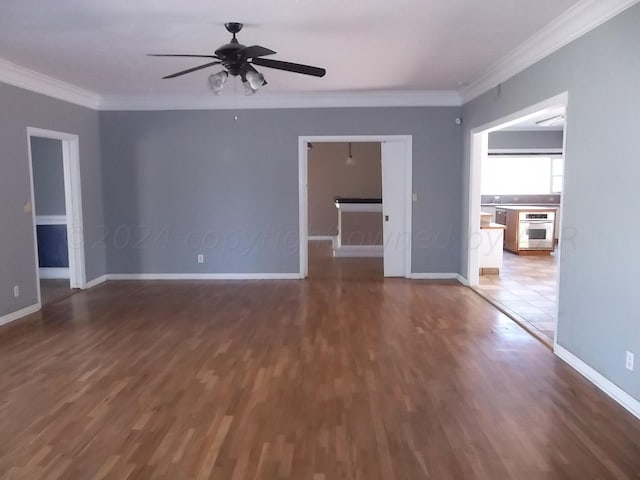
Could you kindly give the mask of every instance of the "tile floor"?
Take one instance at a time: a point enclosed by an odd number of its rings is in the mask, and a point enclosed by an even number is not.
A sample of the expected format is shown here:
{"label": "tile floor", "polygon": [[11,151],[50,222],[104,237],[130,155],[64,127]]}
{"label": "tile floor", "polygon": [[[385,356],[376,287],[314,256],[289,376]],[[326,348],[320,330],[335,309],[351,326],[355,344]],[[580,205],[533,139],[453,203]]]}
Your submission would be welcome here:
{"label": "tile floor", "polygon": [[505,251],[503,266],[499,276],[493,275],[481,276],[478,289],[490,300],[509,313],[531,330],[535,334],[548,344],[553,344],[557,314],[557,255],[539,256],[521,256]]}

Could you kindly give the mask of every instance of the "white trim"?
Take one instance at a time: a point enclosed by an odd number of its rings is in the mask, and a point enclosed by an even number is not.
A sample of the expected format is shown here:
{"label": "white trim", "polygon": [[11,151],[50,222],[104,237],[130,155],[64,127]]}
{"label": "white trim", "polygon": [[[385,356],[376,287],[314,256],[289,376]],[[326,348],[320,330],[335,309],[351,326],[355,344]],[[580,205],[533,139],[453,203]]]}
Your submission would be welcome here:
{"label": "white trim", "polygon": [[41,305],[38,301],[38,303],[32,305],[21,309],[17,311],[10,313],[0,317],[0,325],[4,325],[17,320],[28,315],[35,313],[41,309]]}
{"label": "white trim", "polygon": [[555,19],[505,56],[489,67],[481,77],[468,86],[460,90],[464,104],[470,101],[509,79],[583,35],[599,26],[638,2],[640,0],[582,0]]}
{"label": "white trim", "polygon": [[300,273],[204,273],[200,274],[196,273],[151,273],[147,274],[106,274],[107,280],[201,280],[282,280],[301,279]]}
{"label": "white trim", "polygon": [[511,132],[559,132],[564,130],[564,126],[545,127],[539,126],[531,126],[527,125],[521,126],[517,125],[511,127],[506,131]]}
{"label": "white trim", "polygon": [[143,95],[103,96],[100,105],[100,110],[133,111],[179,110],[269,109],[316,108],[391,107],[439,106],[461,106],[461,97],[457,91],[443,90],[433,91],[385,91],[345,92],[271,93],[265,91],[251,97],[227,95],[215,96],[210,94],[202,95]]}
{"label": "white trim", "polygon": [[39,267],[39,279],[70,279],[70,273],[69,268],[59,267]]}
{"label": "white trim", "polygon": [[308,241],[335,241],[336,236],[309,236],[308,239]]}
{"label": "white trim", "polygon": [[[34,182],[33,177],[33,165],[31,147],[31,137],[36,137],[53,139],[62,141],[65,196],[67,236],[70,280],[70,287],[84,289],[86,281],[84,239],[81,180],[79,152],[79,135],[31,127],[27,127],[27,139],[32,211],[34,234],[34,247],[36,275],[39,276],[36,226]],[[39,282],[37,282],[38,302],[41,301]]]}
{"label": "white trim", "polygon": [[456,278],[461,284],[465,286],[469,286],[469,282],[467,278],[460,274],[458,274],[457,273]]}
{"label": "white trim", "polygon": [[35,192],[34,183],[33,166],[30,135],[27,127],[27,142],[28,164],[29,181],[30,191],[30,200],[31,215],[33,234],[33,241],[34,263],[35,275],[36,291],[37,305],[41,305],[41,293],[39,271],[38,242],[37,239],[37,229],[35,209]]}
{"label": "white trim", "polygon": [[563,155],[563,149],[559,148],[516,148],[498,149],[494,149],[488,148],[488,154],[500,155],[519,154],[533,154],[556,155]]}
{"label": "white trim", "polygon": [[308,274],[308,151],[307,144],[327,142],[331,143],[340,142],[369,142],[404,141],[406,145],[406,157],[407,190],[406,201],[406,223],[408,235],[405,268],[405,277],[410,279],[412,260],[412,211],[413,203],[412,199],[413,191],[412,171],[413,161],[413,135],[336,135],[332,136],[298,136],[299,203],[300,276],[305,279]]}
{"label": "white trim", "polygon": [[[309,229],[308,220],[308,141],[305,137],[299,137],[298,142],[298,160],[299,180],[298,184],[299,196],[299,237],[300,242],[299,263],[299,271],[302,278],[306,278],[308,274],[308,233]],[[332,243],[335,247],[337,240]]]}
{"label": "white trim", "polygon": [[[568,113],[569,95],[567,91],[551,98],[471,130],[469,169],[469,185],[468,212],[469,210],[467,237],[467,275],[468,285],[475,286],[479,284],[479,256],[478,251],[480,235],[481,189],[481,163],[488,151],[488,134],[493,131],[501,130],[519,122],[528,117],[534,117],[545,110],[550,109],[557,111],[559,106],[565,106],[565,117]],[[567,151],[565,145],[562,151]]]}
{"label": "white trim", "polygon": [[369,204],[363,203],[359,204],[353,203],[344,203],[336,206],[337,209],[347,213],[354,212],[382,212],[383,208],[381,203],[375,203]]}
{"label": "white trim", "polygon": [[0,82],[8,84],[33,92],[41,94],[67,102],[96,110],[98,109],[101,99],[99,95],[95,93],[71,84],[26,68],[3,59],[0,59]]}
{"label": "white trim", "polygon": [[411,273],[410,278],[414,280],[452,280],[454,279],[460,281],[461,276],[457,273]]}
{"label": "white trim", "polygon": [[87,282],[85,285],[85,289],[88,289],[93,288],[107,281],[108,277],[105,273],[105,275],[100,276],[92,280]]}
{"label": "white trim", "polygon": [[334,249],[333,254],[334,257],[384,257],[384,247],[381,245],[343,245],[338,248]]}
{"label": "white trim", "polygon": [[565,348],[556,343],[554,346],[554,353],[583,376],[633,415],[640,419],[640,402],[577,357]]}
{"label": "white trim", "polygon": [[67,219],[66,215],[36,215],[36,225],[63,225],[67,223]]}

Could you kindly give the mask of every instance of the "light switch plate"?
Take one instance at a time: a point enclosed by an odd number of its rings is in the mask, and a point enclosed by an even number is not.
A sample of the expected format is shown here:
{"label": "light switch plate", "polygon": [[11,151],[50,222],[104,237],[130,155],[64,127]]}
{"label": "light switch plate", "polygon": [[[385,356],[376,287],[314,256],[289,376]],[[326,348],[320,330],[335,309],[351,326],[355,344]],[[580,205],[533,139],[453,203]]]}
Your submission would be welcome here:
{"label": "light switch plate", "polygon": [[28,202],[25,202],[23,207],[24,213],[28,213],[26,214],[32,213],[32,205],[30,201],[26,201]]}
{"label": "light switch plate", "polygon": [[412,201],[415,202],[418,200],[418,196],[416,192],[412,193]]}

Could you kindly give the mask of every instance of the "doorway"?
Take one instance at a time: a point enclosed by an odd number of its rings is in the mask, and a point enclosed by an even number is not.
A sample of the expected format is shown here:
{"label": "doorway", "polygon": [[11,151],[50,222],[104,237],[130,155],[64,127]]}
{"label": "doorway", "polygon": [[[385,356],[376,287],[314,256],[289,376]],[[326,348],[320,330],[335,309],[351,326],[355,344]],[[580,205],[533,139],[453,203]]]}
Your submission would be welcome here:
{"label": "doorway", "polygon": [[[382,270],[385,277],[409,277],[411,270],[411,193],[412,177],[411,173],[412,157],[412,136],[314,136],[312,137],[299,137],[299,152],[300,258],[300,273],[302,278],[307,278],[309,271],[309,193],[308,189],[309,169],[309,144],[316,145],[331,143],[353,144],[358,143],[380,143],[382,187],[382,203],[378,213],[382,218]],[[368,212],[372,212],[370,204],[361,206]]]}
{"label": "doorway", "polygon": [[308,245],[309,265],[308,273],[310,278],[381,278],[383,273],[382,163],[380,142],[317,142],[308,144],[308,203],[309,241]]}
{"label": "doorway", "polygon": [[38,304],[43,305],[54,302],[71,294],[76,289],[84,288],[86,283],[85,270],[79,159],[79,144],[77,135],[28,127],[27,132],[31,197],[24,209],[31,212],[33,223]]}
{"label": "doorway", "polygon": [[[468,267],[468,282],[471,287],[547,345],[554,346],[557,327],[560,259],[562,240],[562,215],[564,172],[568,94],[565,93],[471,131]],[[492,233],[500,242],[493,243],[486,241]],[[487,262],[497,262],[489,272],[485,269]],[[539,145],[521,143],[526,139]],[[500,228],[499,232],[491,228]]]}

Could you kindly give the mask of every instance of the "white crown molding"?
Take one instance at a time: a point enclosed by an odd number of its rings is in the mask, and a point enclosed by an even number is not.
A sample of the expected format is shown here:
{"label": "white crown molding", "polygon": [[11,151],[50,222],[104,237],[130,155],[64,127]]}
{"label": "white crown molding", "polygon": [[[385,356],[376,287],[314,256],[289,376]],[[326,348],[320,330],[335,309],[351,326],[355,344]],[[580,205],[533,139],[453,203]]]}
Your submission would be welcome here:
{"label": "white crown molding", "polygon": [[97,94],[68,83],[23,67],[3,59],[0,59],[0,82],[1,82],[77,105],[93,109],[97,109],[100,103],[100,96]]}
{"label": "white crown molding", "polygon": [[461,106],[461,97],[457,91],[369,91],[367,92],[323,92],[282,94],[262,92],[252,96],[216,96],[212,94],[202,95],[147,95],[103,96],[99,110],[136,111],[173,110],[263,109],[324,108],[389,107],[450,106]]}
{"label": "white crown molding", "polygon": [[555,19],[546,26],[498,61],[488,68],[482,76],[470,85],[459,90],[464,104],[470,101],[509,79],[583,35],[609,20],[635,4],[640,0],[582,0]]}

